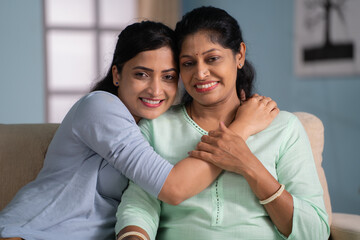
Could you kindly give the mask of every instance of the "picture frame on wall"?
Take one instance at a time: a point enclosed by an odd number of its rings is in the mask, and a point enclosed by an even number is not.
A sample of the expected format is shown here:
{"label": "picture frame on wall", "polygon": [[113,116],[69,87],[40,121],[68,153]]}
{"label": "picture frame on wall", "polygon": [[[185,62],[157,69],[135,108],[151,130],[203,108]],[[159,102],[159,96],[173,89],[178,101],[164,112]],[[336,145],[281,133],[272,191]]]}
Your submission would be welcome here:
{"label": "picture frame on wall", "polygon": [[295,74],[300,77],[345,76],[349,76],[360,75],[360,0],[294,0],[295,13],[294,28],[294,65]]}

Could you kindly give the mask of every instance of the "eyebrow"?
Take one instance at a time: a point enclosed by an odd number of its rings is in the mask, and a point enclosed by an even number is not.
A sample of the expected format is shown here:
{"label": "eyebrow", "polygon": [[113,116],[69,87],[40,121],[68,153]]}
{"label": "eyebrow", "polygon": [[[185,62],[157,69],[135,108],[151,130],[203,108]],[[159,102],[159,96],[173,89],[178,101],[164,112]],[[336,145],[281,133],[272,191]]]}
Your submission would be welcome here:
{"label": "eyebrow", "polygon": [[[152,72],[154,72],[154,70],[143,66],[137,66],[132,69],[134,70],[138,69],[147,71]],[[167,69],[160,71],[163,72],[168,72],[175,71],[175,72],[178,71],[174,68],[169,68],[171,69]]]}
{"label": "eyebrow", "polygon": [[[210,52],[220,50],[216,48],[211,48],[213,49],[210,49],[200,54],[203,55],[204,55]],[[184,55],[180,56],[180,58],[187,57],[191,57],[191,55]]]}

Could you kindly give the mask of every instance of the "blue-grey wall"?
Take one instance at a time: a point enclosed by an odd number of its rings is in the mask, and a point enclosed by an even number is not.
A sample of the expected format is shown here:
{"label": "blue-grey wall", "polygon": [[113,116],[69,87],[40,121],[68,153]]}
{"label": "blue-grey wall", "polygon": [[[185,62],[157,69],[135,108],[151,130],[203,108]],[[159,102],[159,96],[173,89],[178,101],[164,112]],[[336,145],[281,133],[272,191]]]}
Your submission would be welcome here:
{"label": "blue-grey wall", "polygon": [[42,0],[1,0],[0,3],[0,123],[39,123],[44,122],[44,62],[42,9]]}
{"label": "blue-grey wall", "polygon": [[271,97],[278,102],[280,109],[290,111],[303,111],[315,114],[322,120],[325,128],[324,167],[328,182],[333,211],[360,214],[360,112],[359,96],[360,88],[360,76],[328,78],[310,78],[302,79],[295,76],[293,66],[293,46],[294,0],[224,0],[220,1],[214,0],[183,0],[183,12],[185,13],[196,7],[210,5],[224,9],[237,19],[242,29],[247,47],[248,58],[252,61],[257,71],[257,79],[256,88],[259,93]]}

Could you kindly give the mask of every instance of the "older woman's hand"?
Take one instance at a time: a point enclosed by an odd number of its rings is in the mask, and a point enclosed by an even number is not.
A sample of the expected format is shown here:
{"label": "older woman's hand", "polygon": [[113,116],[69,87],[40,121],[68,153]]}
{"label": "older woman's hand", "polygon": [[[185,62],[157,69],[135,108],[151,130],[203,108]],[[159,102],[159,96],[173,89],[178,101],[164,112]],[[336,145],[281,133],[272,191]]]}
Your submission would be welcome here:
{"label": "older woman's hand", "polygon": [[189,154],[192,157],[198,158],[211,163],[225,170],[233,172],[244,175],[249,168],[254,168],[258,167],[260,163],[257,159],[252,153],[245,142],[240,136],[229,129],[222,123],[220,123],[219,129],[211,131],[206,135],[202,136],[201,140],[198,144],[196,150],[191,151]]}

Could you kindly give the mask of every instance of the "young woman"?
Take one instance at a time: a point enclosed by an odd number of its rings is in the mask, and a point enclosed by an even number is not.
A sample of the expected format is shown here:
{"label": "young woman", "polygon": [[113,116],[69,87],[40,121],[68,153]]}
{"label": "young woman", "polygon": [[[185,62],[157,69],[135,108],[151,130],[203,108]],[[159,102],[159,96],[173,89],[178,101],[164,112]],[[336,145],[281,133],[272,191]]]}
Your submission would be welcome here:
{"label": "young woman", "polygon": [[[176,206],[163,203],[146,193],[135,184],[131,183],[125,192],[118,209],[116,231],[120,239],[157,239],[161,240],[194,239],[327,239],[329,235],[329,228],[320,185],[307,136],[298,119],[289,112],[281,112],[265,130],[251,137],[246,141],[226,128],[233,120],[240,102],[239,93],[242,88],[250,96],[253,77],[251,67],[245,59],[246,48],[237,21],[223,10],[211,7],[200,7],[185,15],[177,25],[175,30],[179,48],[180,74],[188,95],[181,105],[173,107],[159,118],[141,122],[140,126],[144,134],[157,152],[174,165],[190,151],[190,155],[210,162],[225,170],[213,184],[200,193]],[[275,111],[269,98],[258,97],[251,99],[267,107],[271,111]],[[182,126],[179,130],[171,126]],[[223,122],[218,129],[219,121]]]}
{"label": "young woman", "polygon": [[[151,22],[141,22],[129,26],[120,33],[111,66],[106,77],[96,85],[92,92],[80,99],[71,109],[61,124],[49,147],[43,168],[36,179],[20,190],[13,200],[0,214],[0,237],[19,237],[25,239],[113,239],[115,235],[114,230],[116,209],[130,178],[151,195],[171,204],[177,204],[201,191],[214,180],[221,170],[211,164],[192,158],[186,158],[174,166],[157,155],[143,138],[136,123],[142,118],[153,119],[165,112],[172,104],[176,95],[178,80],[178,65],[175,56],[176,49],[174,39],[174,32],[163,24]],[[264,111],[260,119],[255,119],[251,107],[243,106],[239,112],[246,111],[237,118],[234,129],[251,134],[262,129],[272,121],[273,116]],[[244,128],[244,122],[248,117],[253,118],[259,128],[255,131],[251,128]]]}

